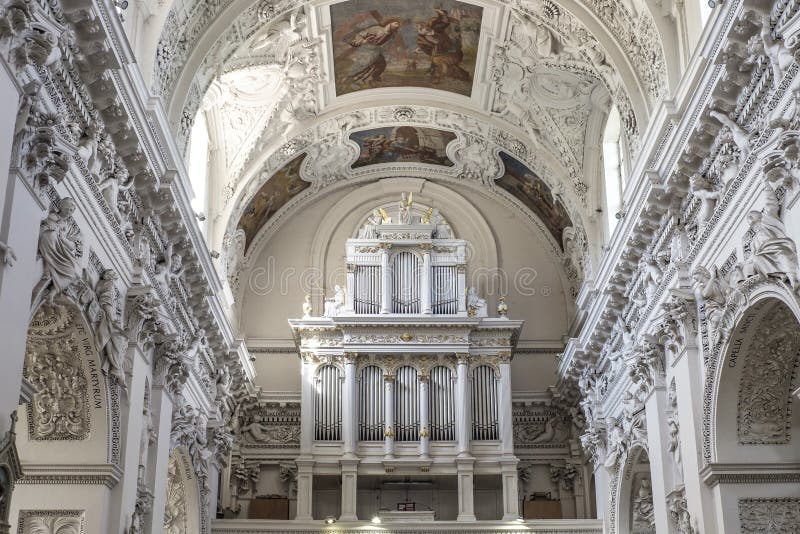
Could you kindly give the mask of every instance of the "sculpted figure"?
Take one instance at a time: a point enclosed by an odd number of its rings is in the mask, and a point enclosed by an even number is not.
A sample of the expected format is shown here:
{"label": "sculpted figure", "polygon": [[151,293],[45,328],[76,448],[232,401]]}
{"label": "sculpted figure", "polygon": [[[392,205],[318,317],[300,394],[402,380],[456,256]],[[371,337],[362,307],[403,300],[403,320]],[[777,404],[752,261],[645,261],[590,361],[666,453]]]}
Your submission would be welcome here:
{"label": "sculpted figure", "polygon": [[401,194],[401,200],[399,204],[398,222],[405,225],[412,224],[411,208],[413,204],[413,198],[412,193],[405,193],[405,192]]}
{"label": "sculpted figure", "polygon": [[710,115],[718,120],[722,125],[728,129],[732,137],[732,140],[739,150],[741,155],[741,161],[746,160],[750,153],[750,134],[725,114],[714,110],[710,111]]}
{"label": "sculpted figure", "polygon": [[303,308],[303,318],[310,318],[312,312],[311,297],[310,295],[306,295],[304,299]]}
{"label": "sculpted figure", "polygon": [[725,281],[720,276],[717,268],[713,265],[710,271],[699,265],[692,275],[695,283],[694,288],[696,298],[705,304],[706,315],[713,330],[716,329],[723,313],[726,300],[727,290]]}
{"label": "sculpted figure", "polygon": [[82,244],[80,231],[74,224],[71,217],[77,207],[72,198],[66,197],[58,202],[57,210],[52,210],[47,217],[41,223],[38,249],[44,264],[44,270],[43,277],[34,290],[35,295],[45,289],[48,302],[52,304],[55,297],[62,293],[78,278],[80,271],[80,259],[82,255]]}
{"label": "sculpted figure", "polygon": [[325,300],[324,317],[337,317],[345,307],[345,291],[339,284],[335,285],[334,297]]}
{"label": "sculpted figure", "polygon": [[96,286],[95,290],[97,301],[101,309],[101,313],[96,329],[96,335],[97,345],[103,356],[103,370],[107,375],[115,378],[119,384],[125,387],[125,374],[123,368],[123,362],[128,340],[116,315],[117,296],[116,283],[118,276],[115,271],[107,269],[102,274]]}
{"label": "sculpted figure", "polygon": [[617,419],[613,417],[609,417],[606,422],[607,427],[607,453],[604,465],[611,470],[615,470],[627,454],[627,446],[625,441],[623,428]]}
{"label": "sculpted figure", "polygon": [[773,74],[773,83],[776,87],[780,85],[786,70],[792,64],[794,57],[784,45],[781,39],[773,39],[771,32],[771,23],[769,15],[764,15],[761,21],[761,25],[760,36],[762,41],[765,54],[769,60]]}
{"label": "sculpted figure", "polygon": [[699,225],[704,225],[711,219],[721,194],[714,186],[711,182],[699,173],[695,173],[690,179],[690,186],[692,195],[701,201],[701,205],[697,216]]}
{"label": "sculpted figure", "polygon": [[122,159],[118,156],[114,162],[113,169],[106,173],[105,177],[98,185],[101,192],[108,205],[119,221],[123,220],[122,214],[119,208],[119,195],[121,191],[126,191],[134,185],[134,178],[130,177]]}
{"label": "sculpted figure", "polygon": [[486,300],[478,296],[477,291],[474,287],[469,287],[467,294],[467,305],[469,316],[481,318],[484,317],[488,317],[488,312]]}
{"label": "sculpted figure", "polygon": [[769,185],[765,184],[764,189],[766,198],[765,207],[760,211],[751,211],[748,215],[748,219],[753,236],[751,243],[752,255],[744,262],[743,269],[744,276],[748,277],[760,274],[766,276],[772,276],[786,279],[793,288],[798,288],[798,264],[796,247],[793,241],[787,234],[785,226],[780,215],[780,208],[775,193]]}

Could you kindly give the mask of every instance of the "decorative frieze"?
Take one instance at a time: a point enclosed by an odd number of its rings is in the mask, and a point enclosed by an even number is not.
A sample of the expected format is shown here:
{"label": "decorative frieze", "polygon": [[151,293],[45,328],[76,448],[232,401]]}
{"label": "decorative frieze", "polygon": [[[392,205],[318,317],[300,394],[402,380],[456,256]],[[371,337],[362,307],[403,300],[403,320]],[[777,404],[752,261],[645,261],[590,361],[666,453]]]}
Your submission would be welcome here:
{"label": "decorative frieze", "polygon": [[800,499],[794,498],[747,498],[739,500],[738,504],[741,534],[759,534],[767,532],[778,534],[789,534],[797,531],[797,525],[800,525]]}

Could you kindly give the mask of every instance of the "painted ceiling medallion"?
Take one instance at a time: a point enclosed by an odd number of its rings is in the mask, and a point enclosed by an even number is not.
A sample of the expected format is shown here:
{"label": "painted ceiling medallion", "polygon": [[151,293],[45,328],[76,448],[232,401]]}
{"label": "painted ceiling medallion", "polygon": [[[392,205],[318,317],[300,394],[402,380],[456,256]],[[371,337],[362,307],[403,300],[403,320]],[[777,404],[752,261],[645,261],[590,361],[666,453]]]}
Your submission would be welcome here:
{"label": "painted ceiling medallion", "polygon": [[387,87],[417,87],[439,89],[467,96],[471,96],[483,12],[483,8],[454,0],[443,0],[435,4],[422,0],[387,0],[378,4],[370,0],[354,0],[331,6],[332,32],[336,93],[340,96],[364,89]]}

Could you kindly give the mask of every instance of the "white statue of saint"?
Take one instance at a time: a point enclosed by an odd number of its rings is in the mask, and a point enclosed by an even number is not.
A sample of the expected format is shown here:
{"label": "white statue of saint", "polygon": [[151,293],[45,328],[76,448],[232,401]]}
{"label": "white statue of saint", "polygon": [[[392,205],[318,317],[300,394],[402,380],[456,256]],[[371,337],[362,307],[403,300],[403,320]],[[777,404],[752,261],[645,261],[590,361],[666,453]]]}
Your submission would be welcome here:
{"label": "white statue of saint", "polygon": [[345,291],[338,283],[335,287],[334,296],[331,298],[325,300],[324,317],[335,317],[339,315],[344,308],[345,304]]}
{"label": "white statue of saint", "polygon": [[407,225],[412,223],[412,219],[411,208],[413,204],[413,193],[401,193],[401,200],[399,204],[399,209],[398,220],[399,224]]}
{"label": "white statue of saint", "polygon": [[467,293],[467,304],[469,316],[479,318],[488,317],[488,312],[486,300],[479,297],[475,288],[470,286]]}

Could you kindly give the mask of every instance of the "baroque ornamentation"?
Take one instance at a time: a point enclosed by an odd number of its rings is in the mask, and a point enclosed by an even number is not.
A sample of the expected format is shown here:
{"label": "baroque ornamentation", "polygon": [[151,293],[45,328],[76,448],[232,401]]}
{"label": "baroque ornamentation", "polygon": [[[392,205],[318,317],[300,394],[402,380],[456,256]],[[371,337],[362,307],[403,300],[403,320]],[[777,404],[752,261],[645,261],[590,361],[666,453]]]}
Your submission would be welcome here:
{"label": "baroque ornamentation", "polygon": [[794,498],[748,498],[739,500],[739,510],[740,526],[742,534],[754,534],[767,532],[779,534],[789,534],[795,532],[800,521],[800,499]]}
{"label": "baroque ornamentation", "polygon": [[790,399],[793,380],[800,360],[800,335],[797,331],[794,319],[786,309],[779,306],[762,319],[751,343],[739,385],[738,406],[738,436],[740,444],[783,444],[789,442],[791,430],[791,404]]}
{"label": "baroque ornamentation", "polygon": [[43,305],[30,324],[26,352],[25,375],[37,391],[28,407],[29,431],[32,439],[43,440],[82,440],[88,438],[90,427],[90,414],[88,381],[83,366],[83,355],[87,349],[94,350],[85,330],[77,324],[73,309],[57,304],[53,306]]}

